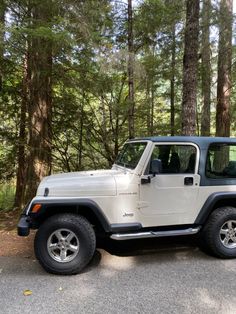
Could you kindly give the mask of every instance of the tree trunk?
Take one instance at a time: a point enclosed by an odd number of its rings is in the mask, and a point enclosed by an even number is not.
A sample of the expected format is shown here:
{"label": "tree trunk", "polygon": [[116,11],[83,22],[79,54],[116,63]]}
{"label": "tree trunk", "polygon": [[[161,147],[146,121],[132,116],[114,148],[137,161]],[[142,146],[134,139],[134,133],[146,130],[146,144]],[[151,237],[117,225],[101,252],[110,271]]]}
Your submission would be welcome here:
{"label": "tree trunk", "polygon": [[150,134],[148,135],[153,136],[154,134],[154,115],[155,99],[155,94],[154,83],[154,79],[152,76],[151,83],[151,88],[150,103],[151,107],[150,108]]}
{"label": "tree trunk", "polygon": [[151,134],[150,133],[150,122],[151,124],[150,117],[150,82],[149,75],[146,80],[146,99],[147,115],[146,121],[147,127],[147,135]]}
{"label": "tree trunk", "polygon": [[210,57],[211,59],[210,38],[210,24],[211,4],[211,0],[203,0],[202,15],[202,53],[201,51],[202,61],[201,71],[202,79],[202,91],[203,105],[201,115],[201,136],[210,136],[210,115],[211,93],[211,64]]}
{"label": "tree trunk", "polygon": [[[37,34],[32,34],[29,50],[29,63],[30,85],[29,92],[30,96],[29,111],[29,151],[27,178],[27,185],[26,198],[31,199],[35,194],[39,183],[42,178],[50,173],[51,167],[51,144],[52,140],[51,127],[51,121],[52,99],[51,93],[52,61],[52,47],[50,39],[45,36]],[[42,1],[32,8],[32,26],[37,33],[37,28],[47,25],[51,18],[52,11],[44,1]]]}
{"label": "tree trunk", "polygon": [[26,116],[28,101],[28,56],[26,52],[23,68],[22,92],[21,94],[22,98],[21,102],[20,121],[20,125],[19,136],[17,146],[17,150],[18,154],[17,159],[17,167],[16,188],[14,204],[14,207],[20,208],[24,205],[25,201],[24,197],[25,197],[26,172],[26,154],[25,150],[26,140]]}
{"label": "tree trunk", "polygon": [[233,10],[233,0],[221,0],[220,6],[219,19],[219,35],[218,68],[217,95],[216,120],[216,136],[221,136],[226,137],[230,136],[230,106],[231,84],[231,75],[232,53],[232,32]]}
{"label": "tree trunk", "polygon": [[134,127],[134,113],[135,109],[134,90],[134,55],[133,34],[133,17],[132,0],[128,0],[128,94],[129,114],[128,124],[129,128],[129,138],[133,138],[135,136]]}
{"label": "tree trunk", "polygon": [[1,0],[0,5],[0,92],[2,91],[3,71],[2,72],[3,66],[4,48],[4,33],[5,15],[5,9],[6,9],[5,5],[5,1]]}
{"label": "tree trunk", "polygon": [[175,35],[176,37],[175,30],[175,24],[173,25],[172,34],[172,40],[171,59],[171,71],[170,90],[170,97],[171,109],[170,116],[171,132],[171,136],[174,136],[175,134],[175,75],[176,57],[176,44]]}
{"label": "tree trunk", "polygon": [[185,33],[185,37],[184,41],[185,43],[183,63],[183,89],[182,112],[182,135],[196,135],[196,116],[197,94],[197,76],[198,54],[198,50],[199,20],[199,0],[187,0],[186,22]]}
{"label": "tree trunk", "polygon": [[[79,135],[78,152],[78,170],[81,171],[82,169],[82,159],[83,145],[84,121],[84,105],[82,102],[80,113],[80,119]],[[83,101],[85,97],[84,93],[83,92]]]}

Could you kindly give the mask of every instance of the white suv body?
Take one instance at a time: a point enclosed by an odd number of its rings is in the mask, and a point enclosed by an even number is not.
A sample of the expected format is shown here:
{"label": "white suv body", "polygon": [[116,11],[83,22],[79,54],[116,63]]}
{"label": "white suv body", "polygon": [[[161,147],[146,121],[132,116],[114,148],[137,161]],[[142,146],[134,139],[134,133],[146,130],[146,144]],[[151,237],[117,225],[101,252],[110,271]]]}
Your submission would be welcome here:
{"label": "white suv body", "polygon": [[[236,139],[222,138],[192,137],[153,137],[130,140],[126,143],[111,170],[86,171],[54,175],[44,178],[40,184],[36,196],[25,209],[18,226],[18,235],[28,235],[30,228],[39,228],[39,235],[36,239],[36,255],[45,269],[55,273],[74,273],[80,271],[83,265],[75,266],[75,261],[79,258],[80,249],[73,256],[73,250],[67,250],[68,254],[61,258],[62,250],[57,245],[61,239],[65,246],[64,242],[68,232],[74,235],[73,243],[80,242],[81,229],[77,234],[77,229],[70,230],[69,217],[79,220],[78,224],[90,225],[88,234],[94,233],[92,242],[96,243],[96,236],[101,233],[116,240],[121,240],[148,237],[193,234],[200,231],[206,238],[210,233],[207,227],[216,214],[221,210],[223,218],[228,207],[229,215],[222,220],[222,224],[219,228],[218,243],[210,250],[222,257],[236,257],[236,211],[234,216],[234,209],[236,205]],[[44,252],[38,242],[42,240],[41,231],[49,228],[46,248]],[[51,252],[48,246],[48,241],[57,248]],[[55,230],[62,230],[61,237],[56,235]],[[217,245],[224,245],[219,254]],[[46,259],[42,255],[49,254]],[[66,224],[63,230],[63,220]],[[56,218],[54,227],[53,217]]]}

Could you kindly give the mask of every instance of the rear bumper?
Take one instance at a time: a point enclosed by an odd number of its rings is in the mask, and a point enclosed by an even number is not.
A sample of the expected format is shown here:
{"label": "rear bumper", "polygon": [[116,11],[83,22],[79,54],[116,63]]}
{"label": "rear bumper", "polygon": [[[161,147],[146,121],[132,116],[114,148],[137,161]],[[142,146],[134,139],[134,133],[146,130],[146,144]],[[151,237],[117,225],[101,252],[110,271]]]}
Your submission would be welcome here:
{"label": "rear bumper", "polygon": [[29,217],[23,214],[20,219],[18,223],[17,230],[18,235],[21,236],[28,236],[30,232],[30,226]]}

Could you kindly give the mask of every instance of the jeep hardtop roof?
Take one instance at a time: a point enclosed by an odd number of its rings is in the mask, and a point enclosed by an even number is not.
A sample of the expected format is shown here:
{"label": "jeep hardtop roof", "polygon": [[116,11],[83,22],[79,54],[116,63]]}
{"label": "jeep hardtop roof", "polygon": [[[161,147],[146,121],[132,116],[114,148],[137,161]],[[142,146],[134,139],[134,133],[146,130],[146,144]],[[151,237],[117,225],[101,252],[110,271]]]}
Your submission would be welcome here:
{"label": "jeep hardtop roof", "polygon": [[151,137],[142,137],[131,139],[130,138],[129,142],[140,140],[148,140],[154,142],[188,142],[193,143],[197,145],[203,149],[208,148],[209,144],[214,143],[224,143],[235,144],[236,146],[236,138],[222,137],[204,137],[198,136],[200,137],[194,136],[155,136]]}

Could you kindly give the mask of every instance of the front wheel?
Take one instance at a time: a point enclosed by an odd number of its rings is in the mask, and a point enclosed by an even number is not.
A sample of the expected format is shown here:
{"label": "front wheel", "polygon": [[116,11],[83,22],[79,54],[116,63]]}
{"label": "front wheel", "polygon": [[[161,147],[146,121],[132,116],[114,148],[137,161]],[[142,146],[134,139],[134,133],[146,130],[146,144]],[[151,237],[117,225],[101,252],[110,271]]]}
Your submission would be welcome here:
{"label": "front wheel", "polygon": [[36,257],[45,270],[51,273],[64,275],[77,274],[88,264],[92,257],[93,257],[96,245],[96,239],[94,231],[89,222],[82,216],[71,214],[60,214],[48,218],[40,227],[36,234],[34,244]]}
{"label": "front wheel", "polygon": [[232,207],[223,207],[215,210],[210,216],[206,224],[203,229],[202,236],[205,246],[213,255],[223,258],[236,258],[236,208]]}

